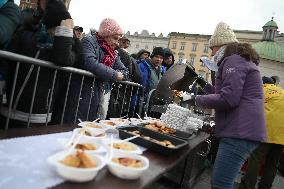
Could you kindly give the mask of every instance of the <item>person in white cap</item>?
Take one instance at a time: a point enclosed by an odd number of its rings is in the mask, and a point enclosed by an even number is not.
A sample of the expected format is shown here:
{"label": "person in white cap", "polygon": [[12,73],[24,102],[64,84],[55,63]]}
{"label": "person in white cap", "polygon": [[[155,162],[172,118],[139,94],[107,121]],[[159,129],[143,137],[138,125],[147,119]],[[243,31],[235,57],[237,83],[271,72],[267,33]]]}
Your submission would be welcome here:
{"label": "person in white cap", "polygon": [[204,90],[207,94],[203,95],[192,96],[192,98],[199,107],[215,109],[215,132],[220,141],[216,158],[214,163],[214,167],[211,182],[212,189],[233,189],[235,180],[242,165],[250,155],[255,148],[262,142],[267,140],[267,136],[265,124],[264,107],[264,98],[261,77],[257,66],[259,62],[259,56],[249,43],[239,43],[232,29],[226,24],[222,22],[217,25],[214,33],[209,41],[209,45],[212,50],[212,55],[214,55],[214,61],[218,67],[218,71],[215,80],[215,88],[208,84],[205,85]]}

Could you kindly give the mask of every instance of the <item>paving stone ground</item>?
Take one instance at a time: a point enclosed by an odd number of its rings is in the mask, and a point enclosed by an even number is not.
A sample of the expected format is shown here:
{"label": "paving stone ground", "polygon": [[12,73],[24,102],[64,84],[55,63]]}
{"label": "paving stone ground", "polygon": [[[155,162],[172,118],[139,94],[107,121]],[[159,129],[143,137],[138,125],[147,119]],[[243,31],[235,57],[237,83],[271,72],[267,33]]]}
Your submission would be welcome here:
{"label": "paving stone ground", "polygon": [[[206,169],[200,176],[197,181],[193,188],[194,189],[211,189],[210,185],[211,175],[212,169]],[[179,186],[175,184],[164,179],[162,179],[160,180],[149,187],[148,189],[177,189],[178,187]],[[277,174],[272,187],[271,189],[284,189],[284,177],[279,174]],[[238,183],[240,182],[241,174],[237,179],[235,185],[235,189],[237,189]]]}

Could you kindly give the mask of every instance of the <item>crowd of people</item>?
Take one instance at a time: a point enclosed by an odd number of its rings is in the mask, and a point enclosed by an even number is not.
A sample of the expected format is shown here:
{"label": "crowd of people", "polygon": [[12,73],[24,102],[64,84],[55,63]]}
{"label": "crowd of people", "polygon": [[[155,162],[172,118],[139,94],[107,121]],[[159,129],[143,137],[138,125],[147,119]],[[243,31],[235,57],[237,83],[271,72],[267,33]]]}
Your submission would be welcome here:
{"label": "crowd of people", "polygon": [[[105,119],[112,110],[109,110],[109,102],[113,99],[111,95],[112,83],[116,81],[131,81],[142,85],[146,100],[150,91],[156,88],[161,78],[174,63],[174,56],[169,48],[155,47],[152,52],[142,49],[135,54],[130,54],[127,50],[131,42],[123,34],[123,29],[114,19],[108,18],[102,20],[97,31],[86,37],[82,36],[83,28],[79,26],[74,26],[72,17],[61,0],[39,1],[37,10],[27,9],[20,11],[12,0],[0,0],[0,49],[43,60],[52,61],[56,66],[72,67],[88,71],[94,74],[97,79],[85,78],[81,87],[82,76],[74,75],[68,82],[68,74],[60,70],[54,86],[52,82],[54,72],[47,68],[41,68],[37,82],[37,92],[33,94],[35,80],[40,71],[30,64],[23,64],[16,70],[16,64],[3,59],[0,68],[0,76],[6,80],[7,103],[2,105],[0,111],[1,116],[0,120],[2,128],[8,115],[8,109],[7,104],[12,101],[13,112],[10,116],[10,125],[24,125],[30,118],[31,124],[41,124],[47,121],[51,124],[60,124],[61,116],[64,107],[63,123],[72,123],[77,121],[76,117],[82,120],[94,120],[98,118]],[[197,83],[205,90],[203,95],[189,95],[188,99],[200,107],[215,109],[216,135],[220,140],[212,176],[212,189],[231,189],[242,165],[248,160],[247,172],[243,178],[239,188],[255,188],[261,160],[266,159],[264,174],[257,188],[271,188],[283,150],[284,140],[283,112],[284,108],[284,91],[277,84],[273,78],[261,76],[258,66],[261,62],[259,56],[249,43],[239,43],[232,29],[226,24],[222,22],[217,25],[214,33],[209,41],[214,61],[218,66],[214,85],[207,83],[204,79],[198,78]],[[16,74],[17,81],[13,99],[12,96],[13,80]],[[30,106],[31,99],[34,98],[32,113],[29,118]],[[65,104],[67,85],[69,81],[68,96]],[[134,96],[132,104],[134,107],[138,97]],[[78,98],[80,102],[78,107]]]}

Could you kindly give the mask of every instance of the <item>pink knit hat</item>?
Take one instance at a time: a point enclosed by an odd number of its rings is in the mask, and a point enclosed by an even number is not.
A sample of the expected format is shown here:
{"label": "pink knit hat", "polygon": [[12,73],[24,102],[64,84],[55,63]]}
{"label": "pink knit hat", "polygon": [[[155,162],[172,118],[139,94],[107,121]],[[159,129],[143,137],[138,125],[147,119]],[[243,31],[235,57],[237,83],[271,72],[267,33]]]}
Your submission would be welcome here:
{"label": "pink knit hat", "polygon": [[123,35],[123,31],[121,27],[119,25],[115,20],[108,18],[104,18],[106,19],[103,19],[100,25],[98,32],[100,35],[104,37],[113,35],[118,34]]}

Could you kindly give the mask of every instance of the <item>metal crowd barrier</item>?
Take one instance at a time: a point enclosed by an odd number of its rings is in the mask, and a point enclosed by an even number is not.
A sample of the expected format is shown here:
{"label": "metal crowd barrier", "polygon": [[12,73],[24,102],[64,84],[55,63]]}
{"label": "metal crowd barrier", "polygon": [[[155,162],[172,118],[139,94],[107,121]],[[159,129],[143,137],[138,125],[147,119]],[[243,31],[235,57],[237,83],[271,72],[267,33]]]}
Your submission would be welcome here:
{"label": "metal crowd barrier", "polygon": [[[79,75],[82,77],[81,82],[81,87],[78,89],[79,93],[79,97],[77,101],[77,107],[75,115],[74,124],[77,120],[77,116],[81,93],[84,82],[85,77],[93,78],[93,85],[95,81],[95,76],[90,72],[83,70],[71,67],[61,67],[57,66],[51,62],[25,56],[5,51],[0,50],[0,65],[2,60],[6,60],[10,62],[8,63],[15,62],[16,66],[11,92],[8,103],[8,113],[6,117],[5,129],[9,129],[9,121],[10,121],[12,112],[15,111],[16,107],[13,107],[13,103],[20,99],[15,99],[15,90],[17,83],[17,78],[19,70],[20,64],[31,64],[36,70],[36,78],[34,84],[30,105],[26,127],[30,127],[31,121],[30,119],[34,105],[35,95],[37,91],[37,87],[39,75],[42,67],[50,69],[53,73],[52,86],[51,92],[50,96],[51,96],[46,113],[46,121],[42,124],[48,125],[49,121],[49,116],[55,84],[58,73],[58,71],[65,72],[69,75],[68,80],[67,89],[65,93],[65,97],[63,109],[61,113],[61,120],[60,124],[64,123],[63,122],[64,116],[70,83],[73,75]],[[111,98],[116,104],[115,108],[116,108],[118,113],[115,117],[135,117],[137,113],[141,116],[143,108],[144,94],[143,90],[143,86],[139,84],[127,81],[120,81],[112,84]],[[93,95],[90,94],[90,106],[91,102]],[[136,101],[134,108],[133,106],[133,101]],[[89,106],[88,111],[88,116],[90,110]],[[1,109],[2,107],[5,105],[1,105]]]}

